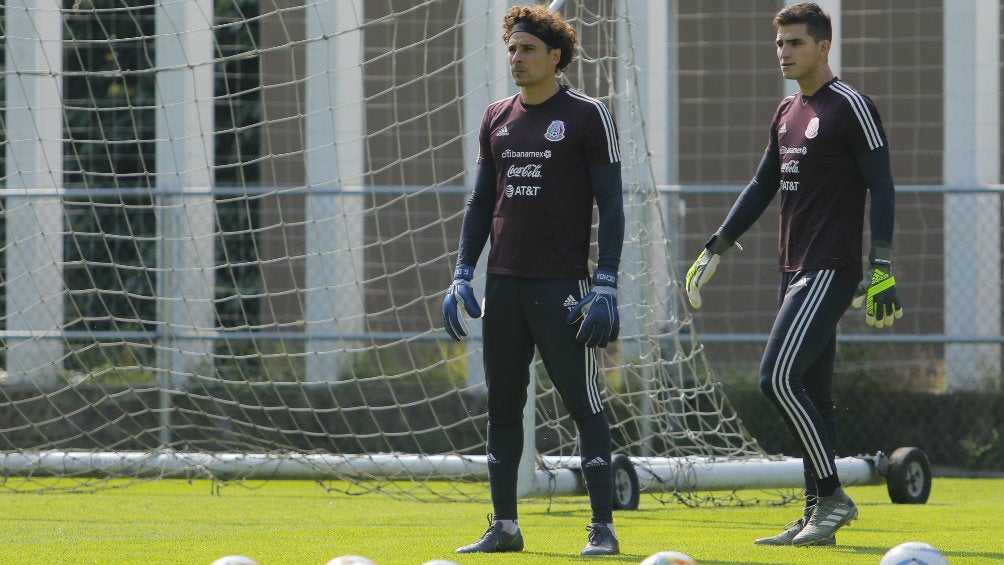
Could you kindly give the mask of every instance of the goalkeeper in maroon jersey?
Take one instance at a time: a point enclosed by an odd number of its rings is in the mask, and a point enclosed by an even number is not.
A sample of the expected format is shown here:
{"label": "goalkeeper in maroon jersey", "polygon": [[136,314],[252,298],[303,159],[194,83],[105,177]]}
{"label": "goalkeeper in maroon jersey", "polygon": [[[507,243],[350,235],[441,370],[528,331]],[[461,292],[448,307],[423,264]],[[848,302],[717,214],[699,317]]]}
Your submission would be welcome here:
{"label": "goalkeeper in maroon jersey", "polygon": [[[523,448],[523,408],[528,398],[529,369],[536,348],[578,431],[582,475],[589,494],[592,516],[584,555],[611,555],[620,552],[612,521],[611,435],[599,390],[594,347],[605,347],[618,338],[619,322],[616,299],[617,277],[624,234],[624,220],[618,138],[612,116],[604,104],[562,84],[556,79],[574,57],[577,40],[574,28],[544,6],[512,7],[503,22],[510,72],[520,92],[488,106],[481,123],[475,187],[467,202],[460,238],[458,264],[443,303],[444,326],[453,339],[462,340],[468,335],[464,314],[483,320],[483,351],[488,404],[487,456],[494,518],[479,541],[457,549],[458,553],[522,551],[524,541],[517,523],[517,471]],[[483,315],[470,284],[476,262],[490,237]],[[590,281],[588,264],[594,201],[599,212],[597,265]]]}
{"label": "goalkeeper in maroon jersey", "polygon": [[[799,92],[782,99],[771,124],[767,149],[755,175],[687,274],[686,289],[693,308],[701,307],[700,290],[714,272],[720,257],[759,217],[780,191],[779,270],[781,274],[778,312],[767,342],[760,369],[760,388],[773,403],[802,451],[806,482],[806,505],[802,517],[785,527],[781,534],[756,540],[759,545],[835,545],[835,531],[857,517],[857,508],[841,487],[834,456],[837,431],[832,385],[836,346],[836,325],[848,306],[866,304],[865,321],[873,327],[889,326],[903,314],[891,269],[894,216],[894,190],[887,140],[879,115],[871,100],[833,75],[827,61],[832,35],[830,18],[815,3],[801,3],[783,8],[774,18],[777,54],[784,78],[798,82]],[[871,198],[870,216],[871,240],[868,271],[863,272],[861,262],[866,192]]]}

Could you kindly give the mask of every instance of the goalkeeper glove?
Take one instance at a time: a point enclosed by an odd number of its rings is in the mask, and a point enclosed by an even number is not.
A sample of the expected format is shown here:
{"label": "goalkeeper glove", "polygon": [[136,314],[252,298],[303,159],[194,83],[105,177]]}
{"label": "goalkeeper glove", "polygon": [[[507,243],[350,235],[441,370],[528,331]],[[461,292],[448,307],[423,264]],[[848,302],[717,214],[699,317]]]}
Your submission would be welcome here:
{"label": "goalkeeper glove", "polygon": [[465,265],[457,265],[453,282],[447,290],[442,307],[443,322],[446,330],[455,341],[463,341],[468,335],[468,331],[461,308],[472,318],[479,318],[483,314],[474,294],[473,288],[470,283],[473,276],[473,268]]}
{"label": "goalkeeper glove", "polygon": [[895,285],[895,280],[891,273],[891,247],[881,242],[876,242],[872,247],[870,255],[870,266],[863,279],[858,286],[852,301],[852,307],[859,308],[866,303],[865,320],[867,325],[879,328],[893,325],[894,319],[902,317],[903,312]]}
{"label": "goalkeeper glove", "polygon": [[605,348],[609,343],[617,340],[619,333],[619,316],[616,298],[616,274],[602,270],[596,270],[593,279],[593,289],[579,301],[571,310],[566,319],[566,323],[573,324],[582,321],[576,336],[576,340],[591,348],[596,347]]}
{"label": "goalkeeper glove", "polygon": [[732,246],[733,242],[724,237],[719,231],[711,237],[698,257],[688,271],[686,279],[686,290],[689,301],[693,308],[699,309],[703,303],[700,294],[701,287],[708,282],[715,272],[720,260],[720,256]]}

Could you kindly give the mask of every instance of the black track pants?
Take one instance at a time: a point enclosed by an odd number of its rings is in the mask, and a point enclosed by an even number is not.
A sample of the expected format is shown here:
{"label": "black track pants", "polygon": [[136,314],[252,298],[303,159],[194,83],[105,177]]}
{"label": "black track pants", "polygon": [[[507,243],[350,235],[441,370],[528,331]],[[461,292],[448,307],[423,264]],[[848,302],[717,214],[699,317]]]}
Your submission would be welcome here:
{"label": "black track pants", "polygon": [[782,273],[780,308],[767,343],[760,369],[760,385],[763,392],[774,404],[802,451],[806,468],[816,480],[837,476],[834,460],[834,449],[837,432],[832,388],[836,343],[836,325],[849,305],[858,281],[839,278],[833,270]]}
{"label": "black track pants", "polygon": [[483,324],[484,362],[488,392],[488,443],[489,479],[495,515],[499,519],[517,519],[516,488],[519,460],[523,447],[523,408],[526,402],[530,367],[536,347],[551,380],[578,429],[580,454],[584,479],[589,492],[593,522],[612,523],[611,435],[598,388],[595,353],[574,339],[579,326],[566,324],[567,313],[589,290],[588,280],[554,280],[488,275],[486,285]]}

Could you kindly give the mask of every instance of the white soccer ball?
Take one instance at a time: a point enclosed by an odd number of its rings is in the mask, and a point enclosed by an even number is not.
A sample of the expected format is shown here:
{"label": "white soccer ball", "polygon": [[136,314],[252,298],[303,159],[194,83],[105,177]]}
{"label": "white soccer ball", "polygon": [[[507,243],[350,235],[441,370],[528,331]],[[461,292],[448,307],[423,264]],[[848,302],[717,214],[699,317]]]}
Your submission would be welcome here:
{"label": "white soccer ball", "polygon": [[880,565],[948,565],[948,561],[941,553],[938,549],[924,542],[906,542],[895,547],[886,552],[880,561]]}
{"label": "white soccer ball", "polygon": [[331,560],[325,565],[377,565],[368,558],[356,555],[342,555]]}
{"label": "white soccer ball", "polygon": [[230,555],[219,558],[210,565],[260,565],[257,561],[248,557],[240,555]]}
{"label": "white soccer ball", "polygon": [[651,555],[642,561],[640,565],[697,565],[697,561],[688,555],[680,552],[672,551],[663,551]]}

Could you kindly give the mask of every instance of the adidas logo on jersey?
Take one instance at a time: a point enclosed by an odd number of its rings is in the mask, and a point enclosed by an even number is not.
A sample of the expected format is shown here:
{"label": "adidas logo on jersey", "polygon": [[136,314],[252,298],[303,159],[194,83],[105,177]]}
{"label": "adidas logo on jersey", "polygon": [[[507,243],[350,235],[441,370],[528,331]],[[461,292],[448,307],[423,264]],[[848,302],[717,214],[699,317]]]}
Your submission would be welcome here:
{"label": "adidas logo on jersey", "polygon": [[606,466],[607,462],[601,457],[596,457],[582,464],[583,469],[584,468],[599,467]]}
{"label": "adidas logo on jersey", "polygon": [[570,294],[563,302],[563,306],[570,310],[579,302]]}
{"label": "adidas logo on jersey", "polygon": [[508,136],[509,132],[507,126],[504,126],[496,132],[495,136],[500,136],[498,137],[504,136]]}

